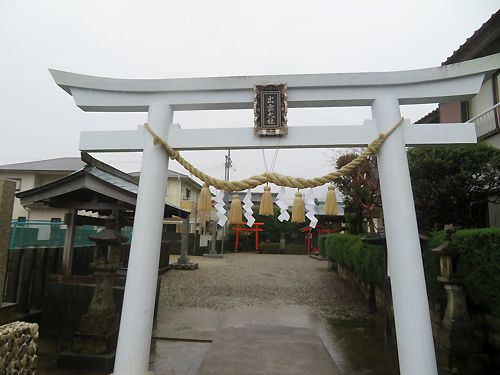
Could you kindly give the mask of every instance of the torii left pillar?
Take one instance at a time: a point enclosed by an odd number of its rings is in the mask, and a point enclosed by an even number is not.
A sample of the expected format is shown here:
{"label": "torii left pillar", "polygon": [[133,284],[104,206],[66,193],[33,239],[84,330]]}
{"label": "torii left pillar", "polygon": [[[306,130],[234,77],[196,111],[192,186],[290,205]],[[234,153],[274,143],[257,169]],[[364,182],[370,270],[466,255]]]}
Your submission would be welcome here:
{"label": "torii left pillar", "polygon": [[[168,164],[168,159],[163,150],[152,143],[150,139],[146,139],[144,146],[140,180],[134,224],[134,233],[131,244],[118,341],[114,372],[121,375],[142,375],[148,366],[153,322],[155,301],[158,273],[151,270],[158,270],[162,226],[163,222]],[[148,116],[148,121],[153,130],[164,139],[168,139],[168,134],[173,118],[173,112],[169,104],[159,103],[149,105]]]}

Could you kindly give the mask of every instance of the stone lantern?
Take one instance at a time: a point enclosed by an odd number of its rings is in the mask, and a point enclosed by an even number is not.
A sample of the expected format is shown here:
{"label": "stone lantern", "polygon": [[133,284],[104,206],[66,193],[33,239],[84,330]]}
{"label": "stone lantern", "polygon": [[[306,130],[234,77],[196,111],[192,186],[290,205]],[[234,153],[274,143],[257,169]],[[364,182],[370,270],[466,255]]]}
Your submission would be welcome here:
{"label": "stone lantern", "polygon": [[438,362],[443,369],[451,373],[459,374],[488,374],[488,357],[483,351],[483,343],[482,338],[474,333],[471,318],[467,307],[466,296],[462,282],[457,272],[458,251],[453,246],[451,239],[454,229],[448,229],[444,241],[437,247],[430,250],[439,254],[440,258],[440,275],[436,278],[444,284],[447,299],[445,313],[442,322],[434,327]]}
{"label": "stone lantern", "polygon": [[121,266],[119,259],[119,255],[121,248],[121,244],[127,240],[115,227],[116,220],[112,216],[107,219],[105,229],[94,235],[89,236],[90,240],[95,241],[95,247],[94,260],[90,266],[94,273],[96,280],[96,284],[93,296],[88,309],[87,313],[82,316],[78,330],[73,336],[72,345],[72,351],[76,353],[81,353],[99,355],[110,353],[115,350],[118,330],[118,320],[113,295],[114,276],[116,272]]}
{"label": "stone lantern", "polygon": [[453,232],[453,230],[447,230],[445,238],[445,241],[435,248],[430,250],[439,254],[440,260],[440,274],[437,279],[441,282],[446,283],[458,283],[458,278],[456,272],[457,251],[451,246],[451,235]]}
{"label": "stone lantern", "polygon": [[462,285],[460,279],[457,274],[457,263],[458,253],[451,243],[451,236],[455,230],[449,228],[446,232],[445,240],[437,247],[430,250],[439,254],[440,258],[440,274],[437,279],[444,284],[444,288],[447,295],[447,302],[445,314],[443,321],[443,326],[449,330],[455,329],[459,327],[466,330],[470,330],[471,326],[471,322],[466,303],[466,296]]}

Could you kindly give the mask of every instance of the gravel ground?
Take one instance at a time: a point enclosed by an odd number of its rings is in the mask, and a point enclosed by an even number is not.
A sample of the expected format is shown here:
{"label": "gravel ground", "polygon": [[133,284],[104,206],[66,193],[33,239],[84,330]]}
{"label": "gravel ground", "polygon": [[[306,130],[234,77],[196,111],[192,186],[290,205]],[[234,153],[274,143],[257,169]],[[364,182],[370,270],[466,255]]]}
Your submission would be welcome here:
{"label": "gravel ground", "polygon": [[357,289],[328,269],[327,262],[317,261],[306,256],[290,255],[265,255],[249,253],[239,253],[237,254],[226,254],[220,259],[201,257],[190,257],[191,262],[199,262],[199,269],[194,271],[172,270],[163,275],[160,300],[160,308],[192,307],[207,308],[220,311],[244,305],[250,306],[261,305],[283,305],[306,306],[310,308],[313,314],[327,318],[342,320],[355,320],[368,318],[370,314],[366,301]]}

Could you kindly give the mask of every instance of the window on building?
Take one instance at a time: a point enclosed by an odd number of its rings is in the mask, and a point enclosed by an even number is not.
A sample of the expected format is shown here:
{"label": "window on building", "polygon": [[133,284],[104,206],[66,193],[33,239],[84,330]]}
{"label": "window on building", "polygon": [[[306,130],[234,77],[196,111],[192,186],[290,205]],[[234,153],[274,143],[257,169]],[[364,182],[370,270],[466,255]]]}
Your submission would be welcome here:
{"label": "window on building", "polygon": [[189,200],[191,196],[191,191],[190,189],[186,189],[185,192],[185,200]]}
{"label": "window on building", "polygon": [[18,222],[22,222],[22,223],[26,222],[26,217],[23,216],[19,216],[17,219]]}

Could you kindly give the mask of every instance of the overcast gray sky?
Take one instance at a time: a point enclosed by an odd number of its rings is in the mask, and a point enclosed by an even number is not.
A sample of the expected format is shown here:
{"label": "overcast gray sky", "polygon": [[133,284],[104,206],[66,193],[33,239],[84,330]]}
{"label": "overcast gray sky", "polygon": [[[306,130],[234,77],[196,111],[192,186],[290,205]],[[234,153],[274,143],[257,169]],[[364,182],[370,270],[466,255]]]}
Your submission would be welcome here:
{"label": "overcast gray sky", "polygon": [[[0,0],[0,89],[1,97],[0,124],[0,164],[78,155],[79,132],[83,130],[133,129],[147,119],[146,113],[87,113],[77,108],[71,97],[56,86],[47,71],[52,68],[93,75],[126,78],[158,78],[245,75],[405,70],[437,66],[449,56],[498,9],[498,0],[450,0],[430,1],[354,0],[350,1],[316,0],[301,1],[269,0],[154,1],[150,0]],[[329,150],[280,150],[275,168],[277,172],[312,178],[329,172]],[[288,126],[301,125],[356,124],[371,116],[368,108],[290,110]],[[253,126],[252,111],[177,112],[174,121],[185,127]],[[233,151],[232,179],[241,179],[265,170],[261,151]],[[223,177],[224,151],[206,153],[190,152],[184,155],[206,172],[219,178]],[[97,157],[127,171],[139,170],[140,154],[98,154]],[[428,105],[415,108],[402,108],[403,115],[416,120],[434,108]],[[171,163],[171,168],[182,172],[182,167]],[[267,160],[273,159],[273,151],[267,151]]]}

